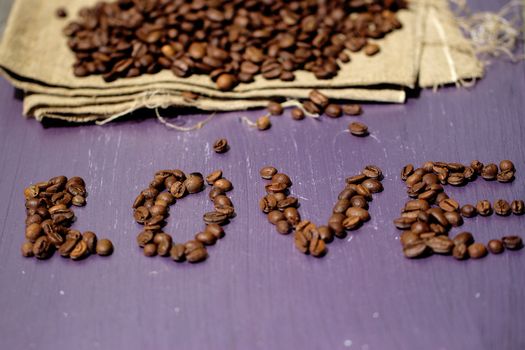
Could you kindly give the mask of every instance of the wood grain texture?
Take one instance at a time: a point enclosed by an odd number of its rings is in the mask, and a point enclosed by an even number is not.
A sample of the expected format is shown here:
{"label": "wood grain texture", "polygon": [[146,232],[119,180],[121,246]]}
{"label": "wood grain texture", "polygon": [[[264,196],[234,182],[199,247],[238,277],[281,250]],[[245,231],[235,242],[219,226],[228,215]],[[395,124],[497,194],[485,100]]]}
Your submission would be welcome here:
{"label": "wood grain texture", "polygon": [[[248,128],[238,120],[243,114],[255,118],[260,112],[222,114],[204,128],[191,134],[170,131],[153,119],[120,122],[102,127],[93,126],[44,128],[35,121],[21,118],[21,104],[6,81],[0,81],[0,267],[0,333],[4,349],[323,349],[438,349],[525,349],[525,251],[511,252],[477,261],[458,262],[449,257],[436,256],[419,262],[402,258],[397,231],[392,224],[407,196],[398,173],[407,162],[419,164],[427,160],[496,162],[507,157],[515,162],[518,176],[512,184],[490,183],[480,180],[467,187],[449,190],[462,204],[482,199],[525,198],[525,79],[524,64],[497,63],[490,67],[485,78],[472,90],[449,88],[437,92],[425,91],[405,105],[369,105],[361,118],[373,132],[369,138],[353,138],[345,130],[351,118],[293,121],[287,116],[275,118],[273,128],[263,133]],[[177,264],[167,259],[143,257],[134,240],[141,227],[133,222],[130,206],[136,193],[148,184],[155,169],[174,168],[205,173],[221,167],[236,188],[230,193],[239,213],[228,227],[226,237],[210,250],[210,259],[199,265]],[[272,164],[291,175],[294,185],[291,191],[301,198],[301,215],[319,223],[326,220],[346,177],[370,163],[379,165],[385,172],[385,190],[371,202],[371,221],[347,238],[330,244],[328,256],[320,260],[298,254],[290,237],[278,235],[258,208],[258,200],[265,190],[257,172],[261,166]],[[111,257],[74,262],[56,256],[46,262],[22,258],[18,250],[23,240],[24,209],[22,192],[25,185],[60,174],[84,176],[89,191],[88,206],[77,210],[77,227],[112,239],[117,249]],[[180,201],[173,207],[167,229],[177,241],[185,241],[202,227],[201,215],[211,207],[205,192]],[[461,229],[472,231],[481,242],[512,232],[524,236],[524,217],[470,219]],[[224,155],[214,155],[211,146],[216,138],[227,137],[232,149]]]}

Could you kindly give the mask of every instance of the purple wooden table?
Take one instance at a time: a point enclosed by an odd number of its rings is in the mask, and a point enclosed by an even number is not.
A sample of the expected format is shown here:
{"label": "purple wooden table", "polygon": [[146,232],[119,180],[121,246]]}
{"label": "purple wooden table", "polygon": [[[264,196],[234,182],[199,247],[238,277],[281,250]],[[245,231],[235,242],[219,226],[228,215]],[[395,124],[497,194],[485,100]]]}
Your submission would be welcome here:
{"label": "purple wooden table", "polygon": [[[510,200],[525,197],[525,79],[524,65],[500,63],[491,66],[486,77],[472,90],[448,88],[435,93],[424,91],[405,105],[366,105],[363,119],[373,132],[370,138],[354,138],[344,131],[350,119],[294,122],[287,116],[275,118],[273,128],[263,133],[248,128],[239,121],[240,115],[258,116],[259,112],[222,114],[201,130],[191,133],[172,132],[153,119],[118,122],[107,126],[57,127],[45,128],[35,121],[21,118],[21,102],[15,99],[12,87],[0,80],[0,334],[3,349],[362,349],[525,349],[525,251],[510,252],[476,261],[459,262],[449,257],[436,256],[415,262],[402,257],[397,231],[392,224],[407,196],[398,173],[405,163],[420,164],[427,160],[496,162],[509,157],[517,166],[517,179],[511,184],[490,183],[480,180],[466,187],[449,190],[462,203],[503,198]],[[210,258],[201,265],[177,264],[168,259],[144,257],[134,241],[140,227],[133,221],[130,206],[137,192],[147,185],[155,169],[174,168],[205,173],[220,167],[236,186],[231,195],[239,214],[227,228],[227,236],[210,249]],[[346,177],[370,163],[379,165],[385,172],[385,191],[375,197],[370,209],[372,220],[346,239],[333,242],[325,259],[315,259],[296,252],[292,236],[279,236],[258,208],[258,200],[264,191],[257,170],[270,163],[293,176],[293,192],[301,198],[303,217],[324,223]],[[92,230],[113,240],[117,251],[109,258],[93,257],[78,263],[55,256],[46,262],[22,258],[19,251],[24,231],[24,209],[22,191],[25,185],[60,174],[84,176],[89,191],[88,206],[77,211],[79,230]],[[177,241],[185,241],[202,227],[201,214],[211,208],[205,192],[178,202],[172,209],[167,229]],[[510,233],[524,235],[524,217],[494,217],[469,219],[461,229],[471,230],[481,242]],[[210,146],[217,137],[228,137],[232,149],[224,155],[215,155]]]}

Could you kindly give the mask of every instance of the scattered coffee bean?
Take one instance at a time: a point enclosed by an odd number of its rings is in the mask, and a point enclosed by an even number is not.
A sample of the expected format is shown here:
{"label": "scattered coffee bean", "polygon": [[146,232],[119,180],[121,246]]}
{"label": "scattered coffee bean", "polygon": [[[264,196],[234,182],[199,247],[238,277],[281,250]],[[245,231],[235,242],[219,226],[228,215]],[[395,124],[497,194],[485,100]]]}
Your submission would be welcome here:
{"label": "scattered coffee bean", "polygon": [[101,256],[106,256],[111,255],[114,249],[111,241],[107,239],[100,239],[96,244],[96,253]]}
{"label": "scattered coffee bean", "polygon": [[27,241],[22,244],[21,249],[22,256],[27,257],[32,257],[33,255],[33,243],[28,241]]}
{"label": "scattered coffee bean", "polygon": [[487,255],[487,248],[481,243],[474,243],[468,246],[468,254],[471,258],[476,259],[482,258]]}
{"label": "scattered coffee bean", "polygon": [[523,200],[514,200],[513,202],[512,200],[511,207],[512,213],[515,215],[523,215],[525,212],[525,204]]}
{"label": "scattered coffee bean", "polygon": [[467,218],[471,218],[477,215],[477,211],[475,207],[473,205],[467,204],[461,207],[461,214],[462,216]]}
{"label": "scattered coffee bean", "polygon": [[505,248],[511,250],[516,250],[520,249],[524,246],[523,245],[521,237],[517,236],[506,236],[502,237],[502,242]]}
{"label": "scattered coffee bean", "polygon": [[228,151],[229,147],[227,139],[223,138],[220,138],[214,142],[213,148],[216,153],[224,153]]}
{"label": "scattered coffee bean", "polygon": [[362,108],[360,105],[356,104],[346,104],[348,105],[343,105],[342,109],[344,114],[348,116],[357,116],[361,114],[362,114]]}
{"label": "scattered coffee bean", "polygon": [[281,104],[279,103],[274,101],[270,101],[268,104],[267,109],[270,114],[274,116],[278,116],[282,115],[283,111],[283,108]]}
{"label": "scattered coffee bean", "polygon": [[483,179],[491,181],[491,180],[495,180],[498,173],[498,168],[496,164],[491,163],[484,166],[481,171],[481,176]]}
{"label": "scattered coffee bean", "polygon": [[492,240],[490,240],[487,245],[488,250],[493,254],[499,254],[503,252],[504,248],[502,241],[494,239]]}
{"label": "scattered coffee bean", "polygon": [[452,251],[452,255],[455,259],[460,260],[464,260],[468,258],[468,249],[466,244],[462,243],[455,245]]}
{"label": "scattered coffee bean", "polygon": [[355,136],[364,136],[368,135],[368,128],[365,124],[358,122],[353,122],[349,124],[348,128],[351,134]]}
{"label": "scattered coffee bean", "polygon": [[260,176],[264,179],[269,180],[277,173],[277,169],[273,167],[269,166],[265,167],[260,170]]}
{"label": "scattered coffee bean", "polygon": [[256,121],[256,125],[259,130],[263,131],[269,129],[271,126],[271,122],[269,116],[260,116]]}
{"label": "scattered coffee bean", "polygon": [[157,245],[153,243],[147,243],[143,248],[143,252],[145,256],[150,257],[157,255]]}
{"label": "scattered coffee bean", "polygon": [[324,111],[327,116],[331,118],[339,118],[342,114],[342,110],[340,106],[335,104],[330,104],[328,105],[327,105],[325,110]]}
{"label": "scattered coffee bean", "polygon": [[484,216],[488,216],[492,214],[492,208],[491,203],[487,200],[480,200],[476,205],[476,209],[479,215]]}
{"label": "scattered coffee bean", "polygon": [[494,202],[494,212],[498,215],[502,216],[506,216],[510,215],[511,211],[511,207],[509,203],[506,200],[500,199]]}
{"label": "scattered coffee bean", "polygon": [[298,108],[295,108],[291,110],[291,113],[292,119],[297,120],[301,120],[305,118],[305,115],[302,109]]}

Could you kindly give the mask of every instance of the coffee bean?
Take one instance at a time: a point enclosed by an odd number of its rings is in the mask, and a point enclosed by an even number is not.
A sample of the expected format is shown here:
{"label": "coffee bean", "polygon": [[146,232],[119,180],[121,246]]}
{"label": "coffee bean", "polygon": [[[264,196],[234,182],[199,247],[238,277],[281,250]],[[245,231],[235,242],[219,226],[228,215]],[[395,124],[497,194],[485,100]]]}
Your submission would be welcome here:
{"label": "coffee bean", "polygon": [[186,260],[191,263],[196,263],[204,261],[208,256],[207,250],[204,248],[198,248],[192,250],[188,252],[186,248],[186,250],[185,256],[186,254]]}
{"label": "coffee bean", "polygon": [[424,211],[429,209],[430,207],[429,203],[425,200],[417,199],[418,200],[413,200],[406,202],[404,209],[404,211],[424,210]]}
{"label": "coffee bean", "polygon": [[494,201],[494,212],[498,215],[502,216],[506,216],[510,215],[511,211],[511,207],[509,203],[505,200],[501,199]]}
{"label": "coffee bean", "polygon": [[382,178],[382,172],[380,168],[374,165],[368,165],[363,169],[362,174],[368,177],[369,178],[379,180]]}
{"label": "coffee bean", "polygon": [[215,236],[218,239],[224,237],[224,231],[222,227],[220,225],[216,224],[207,224],[205,228],[205,232],[208,232]]}
{"label": "coffee bean", "polygon": [[216,181],[222,178],[222,170],[215,170],[206,177],[206,181],[208,184],[209,185],[213,185],[215,182]]}
{"label": "coffee bean", "polygon": [[345,179],[346,183],[349,184],[359,184],[361,183],[368,178],[367,176],[363,174],[361,174],[357,175],[351,176]]}
{"label": "coffee bean", "polygon": [[277,169],[273,167],[269,166],[265,167],[260,170],[260,176],[264,179],[269,180],[277,173]]}
{"label": "coffee bean", "polygon": [[487,247],[490,253],[491,252],[493,254],[499,254],[503,252],[504,248],[502,241],[493,239],[488,242]]}
{"label": "coffee bean", "polygon": [[222,74],[217,78],[216,85],[217,83],[217,88],[222,91],[227,91],[231,90],[237,85],[237,81],[235,77],[233,75],[229,74]]}
{"label": "coffee bean", "polygon": [[360,217],[358,216],[348,216],[347,218],[343,220],[342,224],[345,229],[348,230],[354,230],[361,226],[362,221]]}
{"label": "coffee bean", "polygon": [[278,210],[273,210],[269,212],[267,217],[269,222],[275,225],[276,225],[278,221],[283,220],[285,220],[284,213]]}
{"label": "coffee bean", "polygon": [[217,139],[214,143],[213,148],[216,153],[225,153],[227,150],[228,152],[229,147],[227,139],[223,138],[219,138],[221,139]]}
{"label": "coffee bean", "polygon": [[82,240],[86,243],[89,253],[94,254],[96,253],[97,238],[96,234],[90,231],[87,231],[82,234]]}
{"label": "coffee bean", "polygon": [[144,255],[148,257],[152,257],[156,255],[157,253],[157,245],[153,243],[148,243],[143,247],[143,251]]}
{"label": "coffee bean", "polygon": [[512,200],[511,207],[512,213],[515,215],[523,215],[525,212],[525,205],[523,200],[514,200],[513,202]]}
{"label": "coffee bean", "polygon": [[279,183],[275,182],[276,183],[271,183],[265,186],[266,192],[270,194],[274,194],[279,193],[286,191],[288,187],[287,185],[283,183]]}
{"label": "coffee bean", "polygon": [[317,229],[319,236],[324,242],[329,243],[333,241],[334,235],[333,231],[330,227],[326,226],[319,226]]}
{"label": "coffee bean", "polygon": [[280,183],[284,184],[288,187],[292,186],[292,183],[290,179],[286,174],[282,173],[277,173],[273,175],[271,179],[272,183]]}
{"label": "coffee bean", "polygon": [[298,199],[296,197],[290,196],[286,198],[279,201],[278,200],[277,207],[279,210],[283,210],[289,207],[297,207],[298,203]]}
{"label": "coffee bean", "polygon": [[346,199],[339,199],[335,204],[332,211],[334,213],[345,213],[346,211],[350,206],[351,205],[350,200]]}
{"label": "coffee bean", "polygon": [[268,104],[267,109],[270,114],[274,116],[278,116],[282,115],[283,111],[283,108],[281,104],[279,103],[274,101],[270,101]]}
{"label": "coffee bean", "polygon": [[308,252],[310,242],[310,238],[306,232],[302,230],[296,232],[294,236],[294,243],[296,248],[301,252],[305,254]]}
{"label": "coffee bean", "polygon": [[498,182],[505,183],[506,183],[510,182],[514,180],[514,171],[503,171],[499,173],[498,173],[496,178]]}
{"label": "coffee bean", "polygon": [[380,49],[378,45],[377,44],[369,43],[364,48],[364,53],[368,56],[373,56],[379,53]]}
{"label": "coffee bean", "polygon": [[100,256],[106,256],[111,255],[114,249],[111,241],[107,239],[102,239],[98,241],[96,245],[96,253]]}
{"label": "coffee bean", "polygon": [[351,134],[355,136],[364,136],[368,135],[368,128],[365,124],[358,122],[353,122],[349,124],[348,128]]}
{"label": "coffee bean", "polygon": [[412,164],[408,164],[403,167],[403,168],[400,176],[403,181],[405,181],[409,178],[408,177],[412,175],[414,171],[414,168]]}
{"label": "coffee bean", "polygon": [[456,227],[460,226],[463,224],[463,220],[461,216],[458,212],[444,212],[444,215],[447,220],[451,226]]}
{"label": "coffee bean", "polygon": [[276,197],[270,194],[262,198],[259,202],[259,206],[261,210],[265,213],[268,213],[277,208],[277,202]]}
{"label": "coffee bean", "polygon": [[368,179],[360,183],[372,193],[378,193],[383,191],[383,186],[380,181],[379,181],[375,179]]}
{"label": "coffee bean", "polygon": [[417,258],[422,256],[426,254],[427,249],[427,245],[421,240],[420,240],[407,245],[403,248],[403,254],[408,258]]}
{"label": "coffee bean", "polygon": [[291,111],[291,113],[292,119],[296,120],[300,120],[304,119],[305,115],[302,109],[298,108],[293,108]]}
{"label": "coffee bean", "polygon": [[481,200],[477,202],[476,206],[476,210],[480,216],[488,216],[492,214],[492,210],[491,203],[487,200]]}
{"label": "coffee bean", "polygon": [[209,199],[213,201],[216,196],[220,195],[224,195],[226,193],[223,190],[216,187],[212,187],[212,188],[209,193]]}
{"label": "coffee bean", "polygon": [[41,236],[34,242],[32,250],[34,256],[39,259],[46,259],[50,257],[53,253],[53,247],[54,247],[49,240],[47,236]]}
{"label": "coffee bean", "polygon": [[65,8],[61,7],[56,10],[56,16],[60,18],[64,18],[67,17],[67,12]]}
{"label": "coffee bean", "polygon": [[[199,173],[191,173],[184,182],[187,191],[191,194],[201,192],[204,187],[204,181],[203,176]],[[217,182],[213,184],[217,187],[220,187],[215,185]],[[225,179],[220,179],[223,180]]]}
{"label": "coffee bean", "polygon": [[499,169],[501,172],[510,171],[514,171],[515,169],[513,162],[509,160],[502,160],[499,165]]}
{"label": "coffee bean", "polygon": [[327,250],[325,242],[320,236],[318,232],[314,231],[315,233],[312,234],[312,237],[309,243],[309,248],[308,248],[311,255],[315,257],[320,257],[325,255]]}
{"label": "coffee bean", "polygon": [[206,213],[203,215],[203,219],[206,224],[217,224],[221,225],[225,223],[228,219],[228,215],[214,211],[215,212],[210,212]]}
{"label": "coffee bean", "polygon": [[473,235],[469,232],[461,232],[454,237],[453,242],[455,245],[464,244],[469,245],[473,243],[474,241]]}
{"label": "coffee bean", "polygon": [[455,259],[460,260],[464,260],[468,258],[468,249],[466,244],[462,243],[459,244],[454,246],[453,250],[452,251],[452,255]]}
{"label": "coffee bean", "polygon": [[81,240],[82,241],[78,241],[73,250],[70,252],[69,257],[73,260],[79,260],[85,257],[89,254],[89,250],[88,249],[87,244],[85,241]]}
{"label": "coffee bean", "polygon": [[289,233],[291,229],[291,225],[288,221],[284,219],[284,215],[283,214],[283,219],[280,220],[275,223],[277,232],[281,234],[287,234]]}
{"label": "coffee bean", "polygon": [[481,171],[481,175],[483,179],[491,181],[491,180],[495,180],[498,173],[498,168],[496,164],[491,163],[484,166]]}
{"label": "coffee bean", "polygon": [[300,222],[301,218],[299,213],[296,208],[292,207],[287,207],[283,212],[284,215],[287,221],[293,226],[294,226]]}
{"label": "coffee bean", "polygon": [[340,106],[335,104],[328,104],[325,109],[324,111],[327,116],[331,118],[338,118],[342,115],[342,111]]}
{"label": "coffee bean", "polygon": [[78,239],[70,238],[68,238],[58,249],[59,254],[63,257],[69,257],[71,252],[72,252],[76,245],[77,245]]}
{"label": "coffee bean", "polygon": [[185,246],[182,244],[175,244],[171,247],[170,254],[171,259],[175,261],[180,262],[185,260]]}
{"label": "coffee bean", "polygon": [[76,195],[78,196],[73,196],[71,201],[72,205],[80,207],[84,206],[86,203],[86,201],[84,197],[82,196]]}
{"label": "coffee bean", "polygon": [[410,231],[416,234],[420,234],[422,233],[429,232],[430,230],[430,228],[428,224],[424,222],[419,221],[415,221],[417,222],[412,223],[410,227]]}
{"label": "coffee bean", "polygon": [[326,108],[329,103],[329,101],[328,97],[317,90],[313,89],[315,90],[310,91],[309,96],[310,100],[316,105],[321,108]]}
{"label": "coffee bean", "polygon": [[477,211],[475,207],[469,204],[467,204],[461,207],[461,214],[462,216],[467,218],[471,218],[477,215]]}
{"label": "coffee bean", "polygon": [[314,102],[307,100],[302,103],[302,106],[306,112],[307,112],[314,115],[318,115],[322,112],[321,108],[314,103]]}
{"label": "coffee bean", "polygon": [[343,237],[345,228],[344,229],[343,222],[346,217],[342,214],[338,213],[336,214],[332,214],[328,221],[328,227],[333,230],[334,234],[338,237]]}
{"label": "coffee bean", "polygon": [[393,220],[393,222],[397,229],[405,230],[410,229],[411,225],[416,221],[415,217],[414,219],[403,217],[401,217]]}
{"label": "coffee bean", "polygon": [[34,223],[27,226],[25,232],[25,238],[29,241],[33,243],[43,234],[41,226],[39,223]]}
{"label": "coffee bean", "polygon": [[360,105],[356,104],[346,104],[348,105],[343,105],[342,109],[344,114],[348,116],[357,116],[361,114],[362,114],[362,108]]}
{"label": "coffee bean", "polygon": [[429,239],[425,242],[428,247],[435,253],[442,254],[449,254],[451,253],[454,246],[454,244],[448,237],[444,236],[437,236]]}
{"label": "coffee bean", "polygon": [[448,184],[455,186],[460,186],[464,184],[465,183],[465,179],[463,173],[453,173],[449,175],[447,179]]}
{"label": "coffee bean", "polygon": [[522,248],[523,247],[523,243],[521,237],[513,235],[514,236],[506,236],[502,237],[502,242],[505,248],[511,250],[518,250]]}
{"label": "coffee bean", "polygon": [[269,129],[271,126],[271,122],[269,116],[260,116],[256,121],[256,126],[259,130],[263,131]]}
{"label": "coffee bean", "polygon": [[368,211],[362,208],[356,207],[350,207],[345,213],[347,217],[357,217],[359,218],[361,222],[365,222],[369,220],[370,218]]}
{"label": "coffee bean", "polygon": [[478,175],[481,174],[482,171],[485,165],[478,160],[473,160],[470,165]]}
{"label": "coffee bean", "polygon": [[140,224],[144,224],[149,217],[150,216],[150,212],[149,211],[146,207],[142,206],[135,209],[134,214],[135,221]]}
{"label": "coffee bean", "polygon": [[444,213],[441,209],[442,208],[432,208],[427,211],[430,216],[439,224],[445,227],[448,226],[449,223]]}
{"label": "coffee bean", "polygon": [[199,241],[205,245],[213,245],[216,243],[217,239],[217,237],[210,232],[208,231],[198,233],[195,237],[195,239]]}
{"label": "coffee bean", "polygon": [[471,258],[476,259],[482,258],[487,255],[487,250],[485,246],[481,243],[474,243],[468,246],[468,254]]}
{"label": "coffee bean", "polygon": [[136,239],[137,243],[140,247],[144,247],[147,244],[152,242],[153,241],[154,233],[151,231],[143,231],[139,233]]}
{"label": "coffee bean", "polygon": [[32,257],[33,255],[33,243],[28,241],[27,241],[23,243],[21,247],[21,252],[22,256],[27,257]]}

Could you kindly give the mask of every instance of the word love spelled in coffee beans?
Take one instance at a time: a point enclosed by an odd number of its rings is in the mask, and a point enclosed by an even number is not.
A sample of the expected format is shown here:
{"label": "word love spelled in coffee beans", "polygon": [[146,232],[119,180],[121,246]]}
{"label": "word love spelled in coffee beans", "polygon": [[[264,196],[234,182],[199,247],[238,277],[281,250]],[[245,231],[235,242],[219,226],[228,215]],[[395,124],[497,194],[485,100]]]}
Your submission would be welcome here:
{"label": "word love spelled in coffee beans", "polygon": [[142,1],[120,0],[111,2],[99,2],[94,6],[81,9],[77,20],[68,24],[64,30],[69,46],[76,58],[73,69],[76,76],[100,75],[108,82],[121,78],[152,74],[164,69],[171,70],[177,77],[188,77],[194,74],[206,74],[212,79],[220,90],[232,90],[239,82],[250,83],[257,74],[266,79],[295,80],[295,71],[302,70],[311,72],[319,79],[329,79],[337,75],[341,64],[350,61],[349,52],[363,51],[368,57],[377,54],[381,47],[368,39],[379,39],[402,26],[394,12],[405,6],[405,0],[351,0],[313,1],[297,0],[293,1],[193,0],[146,0]]}
{"label": "word love spelled in coffee beans", "polygon": [[[207,246],[213,245],[225,235],[222,226],[228,224],[230,219],[236,215],[233,203],[226,193],[233,189],[232,183],[222,176],[222,170],[215,170],[205,178],[199,173],[186,174],[179,169],[174,170],[163,170],[156,172],[154,177],[149,186],[138,195],[133,203],[134,215],[136,222],[144,226],[143,231],[139,233],[136,239],[138,246],[142,248],[145,256],[151,257],[157,255],[164,257],[168,257],[177,262],[187,261],[193,263],[204,261],[208,256]],[[200,192],[204,189],[205,182],[212,187],[208,195],[214,206],[214,210],[204,214],[203,219],[205,226],[203,230],[195,235],[193,239],[182,244],[173,242],[172,236],[161,230],[166,225],[169,209],[176,201],[188,195]]]}
{"label": "word love spelled in coffee beans", "polygon": [[478,259],[486,256],[488,252],[499,255],[504,249],[515,250],[522,248],[522,240],[519,236],[511,235],[491,240],[485,245],[474,240],[474,236],[469,232],[458,233],[454,238],[449,238],[448,234],[451,228],[461,226],[464,218],[471,218],[477,215],[488,216],[494,212],[501,216],[508,216],[511,212],[517,215],[521,215],[525,212],[523,200],[514,200],[510,205],[506,200],[500,199],[495,201],[493,206],[489,200],[479,200],[476,205],[466,204],[462,206],[444,191],[444,185],[460,186],[472,182],[479,176],[486,180],[497,180],[501,182],[508,182],[513,180],[515,175],[515,168],[513,163],[508,160],[501,161],[498,167],[495,163],[486,165],[475,159],[468,166],[459,163],[427,162],[415,170],[412,164],[406,165],[401,172],[401,179],[406,182],[408,196],[413,199],[406,202],[400,217],[394,220],[394,225],[403,232],[400,237],[404,255],[408,258],[416,258],[429,256],[433,253],[437,254],[452,255],[455,259],[464,260],[469,258]]}
{"label": "word love spelled in coffee beans", "polygon": [[21,252],[24,257],[35,257],[39,259],[46,259],[51,257],[57,249],[61,257],[67,257],[73,260],[80,260],[92,254],[103,256],[111,255],[113,251],[113,245],[109,239],[98,240],[97,235],[90,231],[82,232],[69,228],[75,220],[75,215],[70,206],[85,206],[87,194],[84,180],[79,177],[56,176],[46,181],[36,183],[24,189],[26,213],[26,224],[25,235],[26,241],[22,244]]}
{"label": "word love spelled in coffee beans", "polygon": [[267,194],[260,200],[259,205],[262,212],[266,214],[269,222],[275,226],[278,233],[285,235],[295,230],[294,240],[296,248],[303,253],[318,257],[324,256],[327,251],[326,245],[333,241],[334,235],[339,238],[344,238],[347,231],[358,229],[362,224],[370,219],[370,215],[368,211],[368,202],[372,200],[372,195],[383,190],[382,181],[382,172],[377,166],[367,165],[360,174],[346,178],[347,185],[339,195],[327,224],[323,226],[317,226],[311,221],[302,219],[298,209],[299,202],[298,198],[290,195],[289,190],[293,184],[287,174],[277,172],[276,168],[269,166],[260,169],[260,177],[271,182],[265,186]]}

